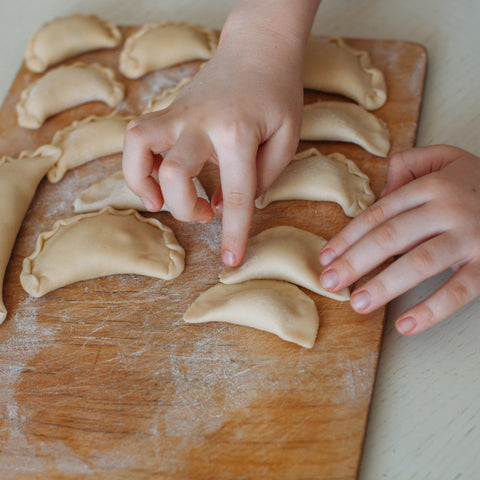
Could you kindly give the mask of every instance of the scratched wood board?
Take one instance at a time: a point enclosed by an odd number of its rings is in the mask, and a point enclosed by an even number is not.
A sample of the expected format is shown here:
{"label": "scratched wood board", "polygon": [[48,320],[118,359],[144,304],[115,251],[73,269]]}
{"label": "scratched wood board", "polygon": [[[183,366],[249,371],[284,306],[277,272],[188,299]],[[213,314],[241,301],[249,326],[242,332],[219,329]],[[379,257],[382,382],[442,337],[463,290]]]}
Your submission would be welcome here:
{"label": "scratched wood board", "polygon": [[[354,313],[347,304],[307,292],[319,308],[320,326],[315,345],[310,351],[261,331],[223,323],[195,325],[182,322],[183,312],[200,293],[216,283],[221,268],[220,253],[221,221],[217,218],[207,225],[178,222],[166,213],[152,214],[174,230],[186,253],[186,271],[172,282],[132,275],[119,275],[73,284],[34,300],[22,290],[19,279],[23,258],[32,253],[38,234],[51,228],[56,220],[73,215],[72,201],[83,189],[121,167],[121,154],[99,159],[69,172],[59,184],[41,183],[19,233],[5,277],[4,298],[9,315],[0,329],[0,476],[4,479],[64,478],[313,479],[353,479],[357,476],[380,348],[385,308],[364,316]],[[428,55],[421,45],[405,42],[348,38],[349,45],[369,52],[374,64],[384,72],[388,88],[388,102],[374,113],[388,124],[392,139],[392,153],[414,145]],[[111,110],[99,101],[83,105],[50,118],[39,131],[18,128],[14,107],[22,90],[39,76],[21,67],[0,111],[0,154],[13,155],[49,142],[56,130],[90,114],[106,114]],[[325,202],[278,202],[254,214],[251,235],[276,225],[293,225],[329,238],[349,221],[337,205]],[[127,98],[118,108],[124,114],[138,114],[151,96],[199,70],[195,61],[133,80],[123,78],[117,68],[120,49],[83,54],[72,61],[98,62],[114,69],[127,87]],[[299,151],[314,146],[324,153],[339,151],[355,161],[370,177],[373,190],[378,195],[386,180],[387,160],[373,156],[353,144],[301,142]],[[216,166],[208,165],[199,176],[211,196],[219,180]],[[307,90],[304,102],[336,97]],[[122,32],[129,35],[136,27],[125,27]]]}

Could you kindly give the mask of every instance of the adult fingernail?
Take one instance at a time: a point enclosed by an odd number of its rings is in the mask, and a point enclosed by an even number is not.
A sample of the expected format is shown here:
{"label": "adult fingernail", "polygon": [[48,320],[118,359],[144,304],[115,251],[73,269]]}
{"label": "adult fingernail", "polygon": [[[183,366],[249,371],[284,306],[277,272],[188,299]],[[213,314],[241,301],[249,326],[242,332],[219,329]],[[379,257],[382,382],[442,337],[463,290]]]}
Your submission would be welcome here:
{"label": "adult fingernail", "polygon": [[405,335],[410,333],[417,327],[417,323],[414,317],[409,316],[404,318],[397,321],[397,329],[401,334]]}
{"label": "adult fingernail", "polygon": [[147,198],[146,197],[142,197],[141,200],[143,204],[149,211],[153,211],[154,209],[153,203]]}
{"label": "adult fingernail", "polygon": [[321,278],[321,282],[323,287],[328,290],[335,288],[338,284],[339,283],[339,279],[337,274],[335,270],[329,269],[331,270],[326,270],[322,273]]}
{"label": "adult fingernail", "polygon": [[333,262],[336,258],[336,254],[335,253],[331,248],[327,248],[320,253],[320,263],[324,266],[326,266]]}
{"label": "adult fingernail", "polygon": [[352,308],[356,311],[361,311],[368,307],[370,303],[371,299],[369,293],[366,291],[360,291],[360,292],[353,294],[351,298],[351,302]]}
{"label": "adult fingernail", "polygon": [[233,266],[235,261],[235,258],[232,252],[228,251],[224,251],[222,256],[224,264],[228,266]]}

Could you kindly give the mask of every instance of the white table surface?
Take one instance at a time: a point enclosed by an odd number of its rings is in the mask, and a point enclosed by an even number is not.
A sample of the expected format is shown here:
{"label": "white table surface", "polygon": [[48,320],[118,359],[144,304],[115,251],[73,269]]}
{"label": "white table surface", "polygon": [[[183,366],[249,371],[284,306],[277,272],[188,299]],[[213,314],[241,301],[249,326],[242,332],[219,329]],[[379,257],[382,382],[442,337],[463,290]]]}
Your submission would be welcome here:
{"label": "white table surface", "polygon": [[[475,301],[436,327],[415,337],[403,338],[394,329],[394,318],[442,282],[449,274],[444,274],[420,286],[392,303],[389,308],[379,367],[360,473],[360,480],[393,479],[480,479],[480,300]],[[429,53],[429,63],[417,145],[450,143],[480,155],[480,0],[323,0],[313,27],[313,34],[416,41],[425,45]],[[52,17],[68,15],[75,12],[94,13],[118,24],[141,24],[154,19],[182,20],[220,29],[234,0],[28,0],[0,1],[1,26],[0,31],[0,97],[4,97],[18,70],[29,36]]]}

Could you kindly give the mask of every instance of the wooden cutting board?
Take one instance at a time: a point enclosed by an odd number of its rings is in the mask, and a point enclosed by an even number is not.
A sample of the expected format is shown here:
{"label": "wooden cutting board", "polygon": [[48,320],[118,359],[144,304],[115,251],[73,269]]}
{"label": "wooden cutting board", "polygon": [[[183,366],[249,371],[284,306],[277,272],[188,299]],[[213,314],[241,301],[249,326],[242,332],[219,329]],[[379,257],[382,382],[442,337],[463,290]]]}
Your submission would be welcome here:
{"label": "wooden cutting board", "polygon": [[[220,255],[221,222],[217,218],[207,225],[179,223],[166,213],[154,215],[173,229],[187,253],[185,273],[171,283],[129,274],[73,284],[35,300],[22,291],[19,278],[23,258],[32,252],[39,232],[51,229],[55,220],[73,215],[72,203],[77,194],[92,183],[120,168],[120,154],[92,162],[70,172],[58,185],[42,181],[21,229],[5,276],[4,299],[10,316],[0,328],[0,476],[4,479],[62,478],[197,479],[354,479],[357,475],[379,354],[385,309],[360,317],[347,305],[308,292],[318,306],[320,326],[316,344],[311,351],[283,341],[271,334],[230,324],[190,325],[181,321],[185,309],[200,293],[216,283],[221,266]],[[374,113],[388,123],[393,143],[392,152],[414,146],[428,55],[422,46],[406,42],[351,39],[349,45],[369,52],[375,65],[385,72],[389,95],[386,105]],[[49,142],[55,131],[77,119],[110,112],[107,106],[94,102],[57,115],[36,132],[18,128],[14,108],[24,87],[38,77],[22,66],[0,111],[0,154],[13,155]],[[349,221],[334,203],[278,202],[255,214],[251,235],[276,225],[294,225],[329,238]],[[119,49],[82,55],[79,60],[97,62],[115,69],[127,86],[127,97],[119,109],[125,113],[138,113],[152,95],[199,69],[196,62],[151,74],[135,82],[124,78],[117,71]],[[371,178],[373,190],[378,194],[385,182],[387,162],[349,144],[303,142],[298,150],[316,146],[324,153],[339,151],[355,161]],[[200,177],[210,195],[218,182],[216,167],[208,166]],[[328,96],[307,91],[305,102]]]}

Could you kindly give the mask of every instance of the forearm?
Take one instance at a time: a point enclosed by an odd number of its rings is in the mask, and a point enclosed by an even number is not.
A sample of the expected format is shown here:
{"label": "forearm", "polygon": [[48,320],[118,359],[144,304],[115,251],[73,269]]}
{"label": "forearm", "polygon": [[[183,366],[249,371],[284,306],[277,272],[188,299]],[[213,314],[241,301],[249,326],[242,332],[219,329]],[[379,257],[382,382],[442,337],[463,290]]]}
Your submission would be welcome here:
{"label": "forearm", "polygon": [[[238,0],[226,21],[221,35],[219,49],[223,50],[236,49],[238,55],[272,56],[276,58],[290,57],[302,62],[306,44],[320,0]],[[239,50],[238,45],[243,46]]]}

